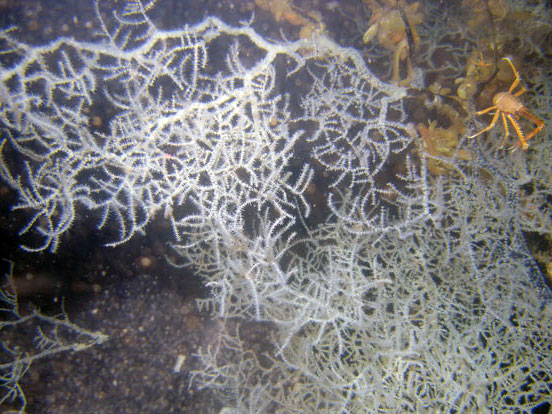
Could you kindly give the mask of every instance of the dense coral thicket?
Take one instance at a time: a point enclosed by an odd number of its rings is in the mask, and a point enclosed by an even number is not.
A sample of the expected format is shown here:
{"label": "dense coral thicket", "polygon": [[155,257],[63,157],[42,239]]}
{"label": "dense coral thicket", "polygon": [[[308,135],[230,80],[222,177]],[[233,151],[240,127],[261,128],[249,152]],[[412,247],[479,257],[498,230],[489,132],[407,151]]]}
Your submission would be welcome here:
{"label": "dense coral thicket", "polygon": [[[157,29],[147,15],[153,4],[133,1],[107,19],[95,3],[102,33],[93,43],[64,38],[42,46],[29,46],[18,41],[8,29],[1,33],[4,63],[0,67],[1,126],[0,171],[4,180],[18,192],[17,208],[34,212],[22,233],[33,235],[23,247],[31,251],[63,249],[63,236],[84,209],[97,215],[100,230],[113,225],[119,230],[111,244],[122,243],[142,231],[157,213],[172,223],[174,251],[203,278],[213,295],[198,304],[218,317],[270,323],[274,348],[263,355],[248,348],[232,324],[214,345],[198,354],[204,368],[195,372],[194,385],[216,389],[229,412],[332,413],[402,412],[407,413],[527,412],[551,397],[552,298],[524,241],[524,231],[550,232],[550,156],[550,138],[540,139],[529,153],[496,151],[476,141],[460,143],[472,153],[471,162],[442,157],[451,173],[435,177],[427,172],[426,155],[405,112],[406,89],[376,79],[358,51],[340,46],[321,33],[309,40],[277,43],[263,38],[248,25],[231,26],[212,16],[191,27],[168,32]],[[114,113],[105,132],[91,128],[86,110],[98,100],[109,103]],[[314,196],[328,208],[311,221]]]}

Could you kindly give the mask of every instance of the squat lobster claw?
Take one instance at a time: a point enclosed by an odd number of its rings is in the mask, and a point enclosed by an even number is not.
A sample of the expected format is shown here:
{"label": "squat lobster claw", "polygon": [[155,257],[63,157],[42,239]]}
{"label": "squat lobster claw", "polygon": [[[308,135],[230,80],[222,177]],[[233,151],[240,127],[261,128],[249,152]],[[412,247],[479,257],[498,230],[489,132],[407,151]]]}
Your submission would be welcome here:
{"label": "squat lobster claw", "polygon": [[[509,57],[502,58],[507,60],[511,67],[515,76],[515,79],[507,92],[499,92],[493,98],[493,106],[477,112],[476,115],[481,115],[489,112],[495,110],[491,123],[486,127],[474,135],[468,137],[474,138],[493,128],[498,120],[499,115],[501,115],[505,131],[505,135],[500,147],[502,147],[506,141],[509,135],[508,120],[511,123],[517,134],[519,142],[516,144],[526,151],[529,146],[527,142],[529,140],[542,130],[545,122],[529,112],[517,97],[521,95],[527,91],[523,88],[515,92],[512,91],[519,85],[520,79],[519,75]],[[517,120],[521,116],[527,118],[536,124],[535,129],[525,136]]]}

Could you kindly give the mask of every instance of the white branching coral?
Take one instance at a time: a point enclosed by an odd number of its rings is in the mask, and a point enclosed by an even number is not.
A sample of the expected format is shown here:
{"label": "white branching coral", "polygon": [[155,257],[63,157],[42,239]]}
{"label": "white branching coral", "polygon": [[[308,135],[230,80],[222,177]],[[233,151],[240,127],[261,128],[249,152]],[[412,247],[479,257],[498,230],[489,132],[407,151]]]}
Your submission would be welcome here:
{"label": "white branching coral", "polygon": [[[15,286],[13,282],[13,263],[7,262],[9,269],[0,279],[0,339],[2,351],[0,355],[0,406],[7,403],[15,410],[10,412],[25,413],[27,403],[24,392],[20,384],[22,378],[34,362],[61,352],[74,351],[81,351],[106,341],[108,336],[100,332],[89,331],[71,322],[63,309],[59,315],[48,315],[35,308],[23,311],[20,307]],[[26,337],[17,332],[32,332],[32,337]],[[37,345],[34,349],[30,349],[29,344],[33,342]]]}
{"label": "white branching coral", "polygon": [[[129,2],[121,13],[107,16],[96,3],[101,32],[95,43],[64,39],[33,47],[20,43],[10,30],[1,33],[4,63],[0,67],[1,125],[4,137],[0,145],[0,173],[20,196],[15,208],[34,212],[23,233],[39,235],[23,247],[32,251],[61,249],[64,235],[83,209],[97,215],[100,229],[114,224],[119,231],[112,245],[122,243],[142,231],[156,214],[163,214],[172,226],[174,255],[193,267],[213,294],[198,304],[220,318],[267,323],[273,334],[273,350],[264,356],[246,347],[234,320],[216,344],[197,355],[204,367],[194,373],[195,384],[220,390],[221,399],[231,412],[418,413],[527,412],[547,399],[551,391],[552,329],[549,314],[551,296],[524,242],[523,231],[550,232],[549,182],[544,161],[528,165],[520,153],[512,157],[471,143],[474,156],[470,166],[449,159],[453,173],[434,178],[426,172],[426,161],[405,111],[406,90],[377,80],[358,51],[340,46],[321,34],[310,40],[278,43],[266,40],[249,25],[231,26],[213,16],[185,29],[161,32],[147,16],[154,3]],[[87,108],[102,102],[113,111],[107,128],[100,132],[90,127]],[[328,209],[309,224],[313,190]],[[325,194],[316,189],[315,178],[324,181]]]}

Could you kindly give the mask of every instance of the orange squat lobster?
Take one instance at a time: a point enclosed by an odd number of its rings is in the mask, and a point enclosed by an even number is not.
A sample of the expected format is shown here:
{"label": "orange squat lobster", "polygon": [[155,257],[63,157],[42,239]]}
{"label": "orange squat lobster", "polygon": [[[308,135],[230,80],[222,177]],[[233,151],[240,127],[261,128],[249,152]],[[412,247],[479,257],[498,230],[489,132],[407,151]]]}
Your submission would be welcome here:
{"label": "orange squat lobster", "polygon": [[[519,140],[520,141],[516,144],[526,151],[528,147],[527,141],[537,134],[544,126],[544,121],[529,112],[520,101],[517,97],[526,92],[523,88],[513,94],[514,89],[519,85],[520,79],[519,75],[509,57],[505,57],[504,59],[508,61],[515,75],[515,79],[507,92],[499,92],[493,98],[493,106],[477,112],[476,115],[481,115],[489,112],[495,110],[495,112],[491,122],[488,126],[469,138],[474,138],[493,128],[495,125],[500,114],[504,125],[505,136],[501,144],[501,148],[506,141],[509,135],[508,120],[509,120],[516,132]],[[525,137],[517,120],[520,116],[524,117],[536,123],[536,128]]]}

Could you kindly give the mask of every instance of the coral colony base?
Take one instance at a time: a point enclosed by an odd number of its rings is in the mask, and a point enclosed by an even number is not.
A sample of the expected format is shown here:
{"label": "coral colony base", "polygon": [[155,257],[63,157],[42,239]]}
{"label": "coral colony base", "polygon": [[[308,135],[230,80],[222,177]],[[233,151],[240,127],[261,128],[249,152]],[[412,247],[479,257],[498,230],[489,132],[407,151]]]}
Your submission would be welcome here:
{"label": "coral colony base", "polygon": [[[357,50],[340,46],[322,34],[292,43],[265,40],[246,23],[233,27],[211,16],[196,25],[173,31],[159,31],[147,16],[154,2],[129,1],[120,12],[106,17],[95,3],[101,34],[93,43],[62,38],[41,46],[23,45],[9,28],[0,33],[3,63],[0,68],[1,176],[19,194],[15,209],[33,213],[22,233],[27,251],[62,250],[63,236],[84,210],[97,215],[99,230],[114,226],[119,230],[111,245],[121,244],[143,231],[154,215],[163,215],[174,231],[173,247],[184,263],[193,267],[213,293],[198,306],[223,319],[264,321],[273,326],[274,349],[264,355],[251,351],[240,337],[236,323],[228,324],[214,345],[198,353],[203,368],[194,371],[193,386],[215,389],[226,413],[527,413],[551,398],[552,345],[552,298],[525,243],[524,231],[551,234],[551,160],[549,132],[531,142],[536,151],[498,152],[482,141],[463,141],[473,154],[469,163],[454,157],[440,157],[451,173],[435,176],[427,172],[428,158],[404,109],[406,89],[377,80]],[[17,382],[30,362],[17,353],[0,366],[4,401],[23,396]],[[112,107],[114,114],[105,133],[91,128],[86,110],[99,99]],[[322,193],[327,212],[312,219],[310,192],[315,191],[322,176],[327,182]],[[76,350],[106,339],[58,319],[47,321],[86,336]],[[19,322],[14,300],[5,289],[3,299],[14,324]],[[43,352],[62,346],[54,334]]]}

